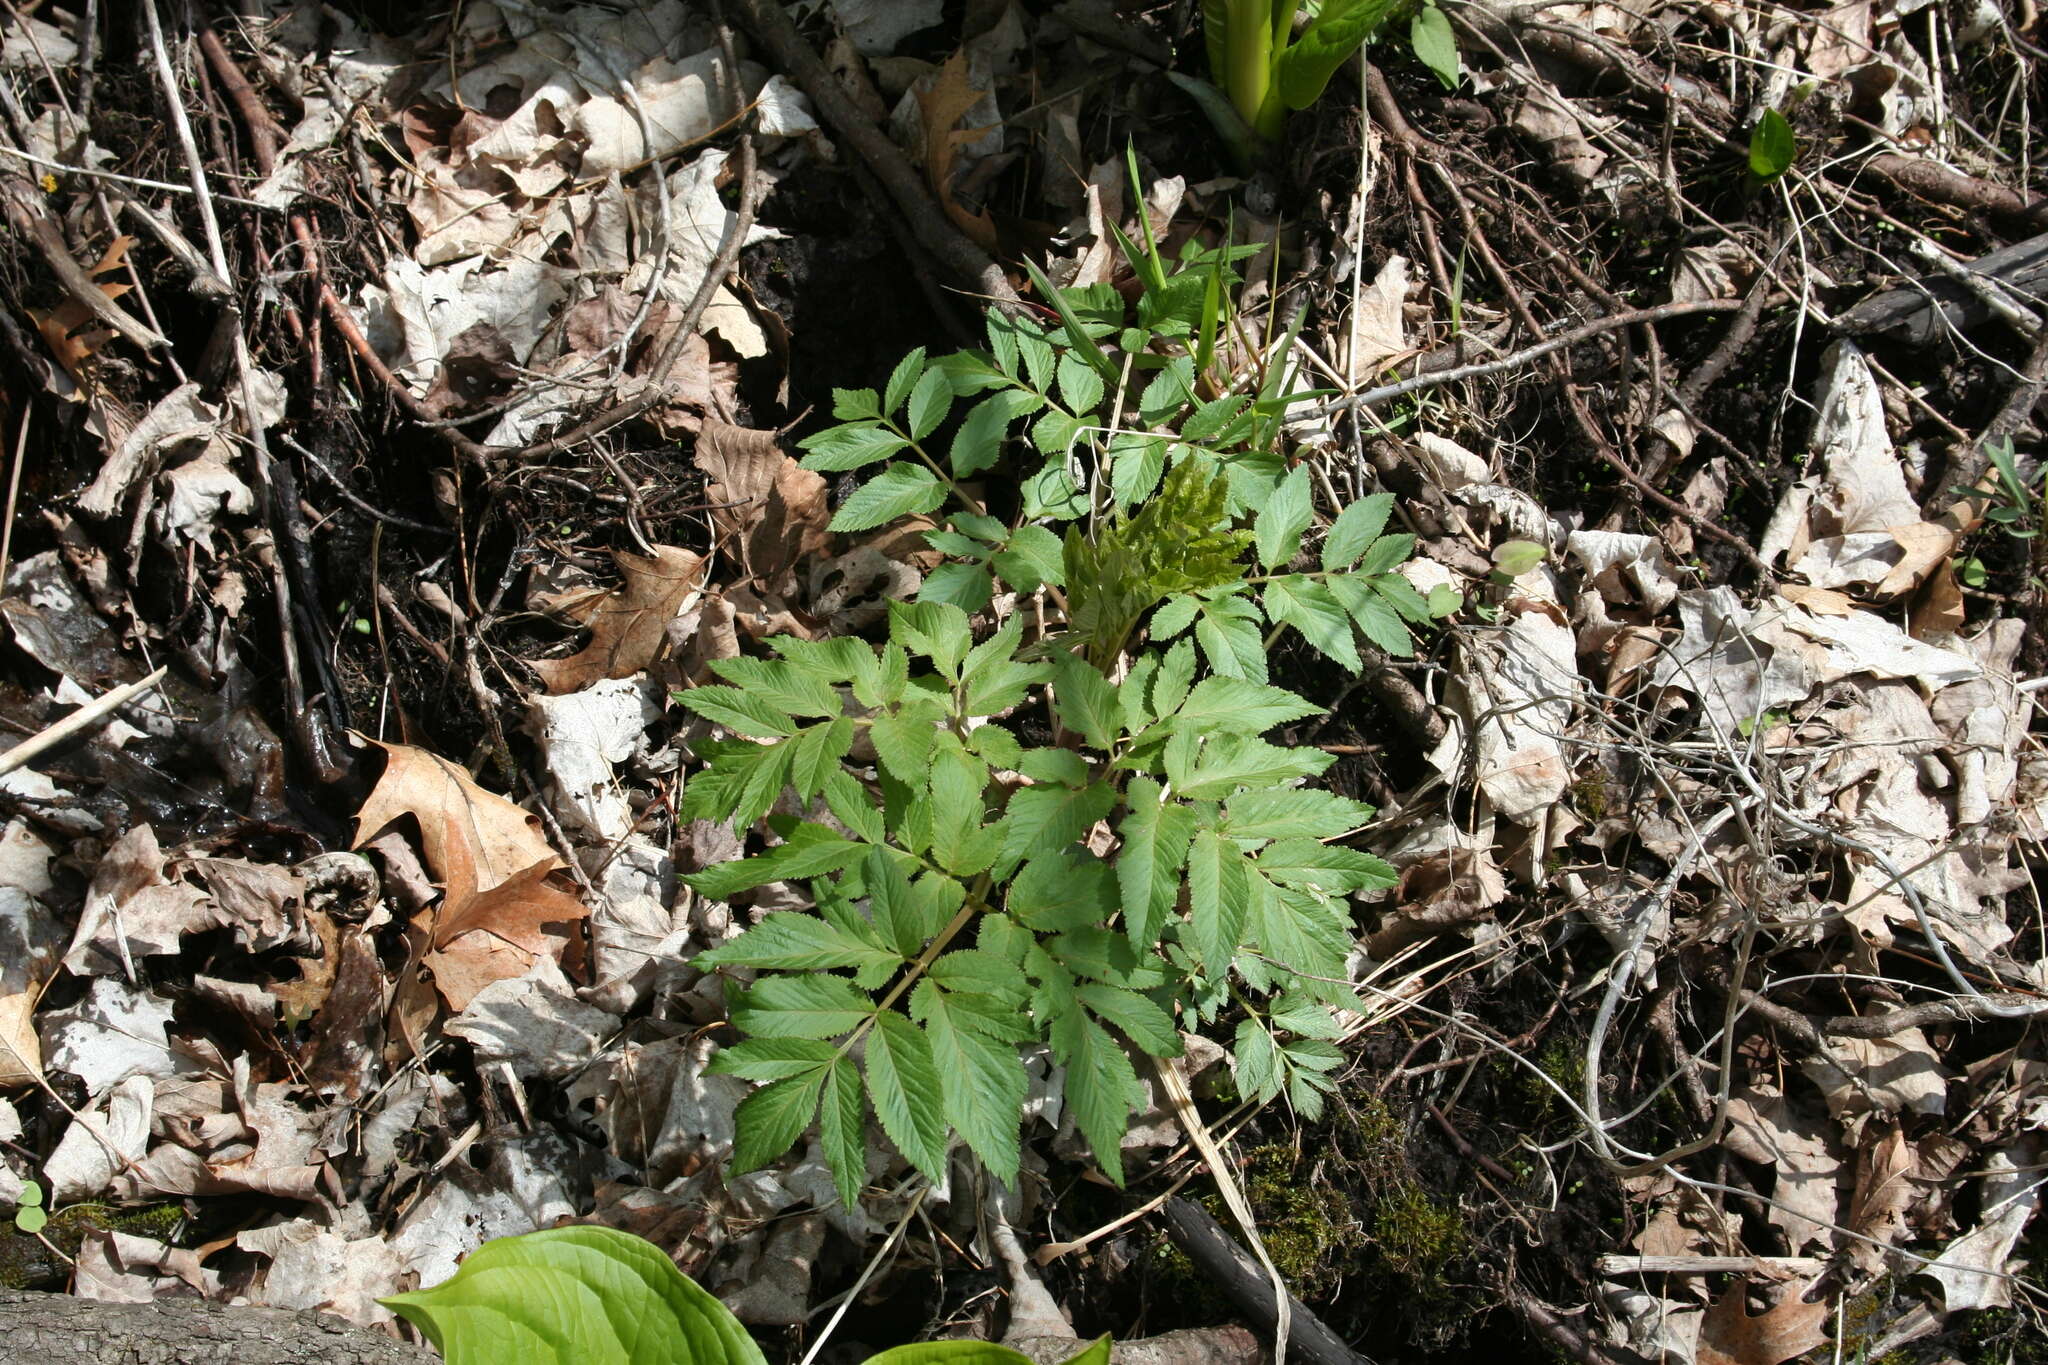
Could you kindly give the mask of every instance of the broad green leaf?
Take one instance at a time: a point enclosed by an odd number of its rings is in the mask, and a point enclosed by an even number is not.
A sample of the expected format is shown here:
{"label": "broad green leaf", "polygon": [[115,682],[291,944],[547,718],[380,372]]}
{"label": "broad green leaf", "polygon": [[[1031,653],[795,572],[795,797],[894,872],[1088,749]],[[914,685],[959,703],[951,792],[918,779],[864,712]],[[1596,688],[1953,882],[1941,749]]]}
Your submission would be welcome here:
{"label": "broad green leaf", "polygon": [[1066,931],[1047,941],[1046,945],[1056,961],[1074,973],[1113,985],[1125,986],[1135,990],[1150,990],[1165,983],[1167,976],[1163,962],[1147,949],[1135,948],[1125,936],[1105,929],[1091,927]]}
{"label": "broad green leaf", "polygon": [[941,1083],[926,1034],[906,1017],[893,1011],[881,1014],[865,1042],[865,1060],[870,1094],[880,1125],[908,1161],[933,1180],[944,1178],[947,1125],[941,1097]]}
{"label": "broad green leaf", "polygon": [[1326,791],[1304,788],[1275,788],[1243,792],[1232,798],[1226,807],[1224,830],[1233,839],[1269,839],[1293,836],[1318,838],[1333,837],[1362,826],[1374,813],[1373,807]]}
{"label": "broad green leaf", "polygon": [[1274,65],[1278,96],[1288,109],[1301,110],[1315,102],[1339,66],[1368,39],[1394,8],[1394,0],[1327,0],[1316,19],[1300,39],[1286,49]]}
{"label": "broad green leaf", "polygon": [[1166,443],[1162,437],[1119,435],[1113,443],[1110,452],[1110,485],[1112,497],[1120,507],[1127,508],[1152,494],[1158,487],[1165,469]]}
{"label": "broad green leaf", "polygon": [[1383,531],[1393,507],[1393,494],[1382,492],[1353,502],[1343,510],[1331,526],[1322,546],[1321,566],[1325,571],[1334,572],[1351,567]]}
{"label": "broad green leaf", "polygon": [[1016,769],[1023,752],[1013,733],[1002,724],[987,723],[970,730],[966,741],[969,748],[995,769]]}
{"label": "broad green leaf", "polygon": [[758,739],[784,738],[796,734],[797,727],[789,716],[764,699],[750,695],[732,687],[713,685],[686,690],[677,694],[677,699],[688,709],[739,734]]}
{"label": "broad green leaf", "polygon": [[1411,556],[1417,538],[1411,533],[1396,533],[1382,536],[1373,542],[1356,567],[1357,574],[1370,578],[1389,572],[1397,568]]}
{"label": "broad green leaf", "polygon": [[1001,855],[1006,859],[1034,858],[1074,843],[1111,810],[1116,798],[1113,788],[1098,782],[1079,789],[1047,785],[1020,788],[1011,795],[1006,811],[1007,832]]}
{"label": "broad green leaf", "polygon": [[800,1038],[751,1038],[716,1052],[705,1069],[708,1074],[731,1075],[754,1081],[773,1081],[810,1073],[830,1064],[839,1053],[829,1042]]}
{"label": "broad green leaf", "polygon": [[1222,978],[1241,943],[1248,910],[1249,892],[1242,854],[1214,830],[1204,829],[1195,834],[1188,860],[1189,915],[1192,943],[1206,970],[1212,977]]}
{"label": "broad green leaf", "polygon": [[946,372],[940,369],[930,369],[920,378],[909,397],[908,421],[912,440],[921,441],[935,430],[945,418],[953,401],[953,391]]}
{"label": "broad green leaf", "polygon": [[1064,1097],[1081,1132],[1088,1140],[1098,1164],[1119,1188],[1125,1183],[1120,1144],[1130,1127],[1130,1115],[1141,1094],[1135,1071],[1120,1045],[1098,1024],[1077,1009],[1054,1019],[1051,1039],[1065,1072]]}
{"label": "broad green leaf", "polygon": [[737,1176],[762,1168],[786,1152],[809,1126],[817,1109],[820,1089],[826,1073],[823,1067],[812,1072],[769,1083],[741,1100],[735,1113],[735,1135],[730,1174]]}
{"label": "broad green leaf", "polygon": [[1050,783],[1071,787],[1081,787],[1087,783],[1090,772],[1088,761],[1080,754],[1070,749],[1036,748],[1021,754],[1017,770],[1036,783]]}
{"label": "broad green leaf", "polygon": [[1255,543],[1260,563],[1268,569],[1281,567],[1291,560],[1299,547],[1301,536],[1313,519],[1312,496],[1308,469],[1305,464],[1294,467],[1254,521]]}
{"label": "broad green leaf", "polygon": [[1108,750],[1117,738],[1121,710],[1115,687],[1092,665],[1077,656],[1067,655],[1057,660],[1054,675],[1054,700],[1061,724],[1080,735],[1094,748]]}
{"label": "broad green leaf", "polygon": [[1136,776],[1129,781],[1125,797],[1128,810],[1118,829],[1123,846],[1115,866],[1126,930],[1134,946],[1150,947],[1173,908],[1180,884],[1179,871],[1185,859],[1194,825],[1194,814],[1184,805],[1162,801],[1160,785],[1150,777]]}
{"label": "broad green leaf", "polygon": [[1040,470],[1026,478],[1020,488],[1022,516],[1030,520],[1046,519],[1070,520],[1086,513],[1088,509],[1087,501],[1069,470],[1064,456],[1056,456],[1047,460]]}
{"label": "broad green leaf", "polygon": [[1014,1187],[1018,1171],[1020,1115],[1027,1084],[1014,1044],[993,1040],[964,1018],[957,1004],[927,979],[912,992],[913,1009],[923,1022],[939,1077],[944,1110],[950,1124],[996,1177]]}
{"label": "broad green leaf", "polygon": [[942,955],[931,966],[928,976],[951,992],[964,992],[991,996],[1021,1004],[1026,991],[1026,984],[1014,965],[992,952],[974,948],[956,950]]}
{"label": "broad green leaf", "polygon": [[1068,409],[1077,414],[1091,414],[1100,401],[1104,391],[1104,381],[1101,372],[1073,351],[1062,353],[1057,368],[1057,380],[1060,394]]}
{"label": "broad green leaf", "polygon": [[863,1119],[864,1107],[861,1078],[852,1059],[841,1054],[826,1071],[819,1113],[820,1142],[843,1208],[849,1211],[859,1209],[859,1194],[866,1175],[866,1150]]}
{"label": "broad green leaf", "polygon": [[1170,1014],[1149,998],[1127,989],[1092,982],[1079,985],[1077,997],[1099,1017],[1115,1025],[1150,1055],[1161,1057],[1177,1056],[1182,1050],[1181,1039]]}
{"label": "broad green leaf", "polygon": [[1187,701],[1196,668],[1195,651],[1192,641],[1182,638],[1166,651],[1150,690],[1150,709],[1153,716],[1164,717],[1176,713]]}
{"label": "broad green leaf", "polygon": [[1433,72],[1446,89],[1456,88],[1459,76],[1459,58],[1455,34],[1448,18],[1434,3],[1425,5],[1411,20],[1410,35],[1411,49],[1419,61]]}
{"label": "broad green leaf", "polygon": [[984,794],[988,776],[986,765],[965,751],[950,734],[942,734],[940,743],[932,758],[930,793],[934,817],[932,846],[934,858],[947,871],[966,876],[981,869],[972,865],[983,826]]}
{"label": "broad green leaf", "polygon": [[1322,709],[1283,689],[1235,678],[1213,676],[1196,685],[1176,713],[1177,728],[1224,729],[1255,735],[1281,724],[1323,713]]}
{"label": "broad green leaf", "polygon": [[801,822],[784,843],[755,857],[716,865],[682,878],[692,889],[711,900],[725,900],[738,892],[776,881],[801,880],[844,868],[864,856],[868,845],[843,838],[823,826]]}
{"label": "broad green leaf", "polygon": [[1047,456],[1063,459],[1085,432],[1088,423],[1058,408],[1049,408],[1031,425],[1030,434],[1034,447]]}
{"label": "broad green leaf", "polygon": [[1064,581],[1060,539],[1047,527],[1025,524],[1012,535],[1006,548],[995,554],[992,561],[997,571],[1010,586],[1020,592],[1034,591],[1042,582],[1059,586]]}
{"label": "broad green leaf", "polygon": [[379,1302],[419,1328],[450,1365],[699,1365],[766,1365],[765,1359],[736,1318],[716,1298],[683,1275],[663,1251],[641,1238],[609,1228],[575,1225],[490,1241],[470,1255],[453,1277],[432,1288],[383,1298]]}
{"label": "broad green leaf", "polygon": [[771,648],[806,675],[834,684],[847,683],[857,676],[864,665],[871,665],[873,656],[872,647],[858,638],[838,637],[824,640],[810,641],[791,636],[776,636],[767,641]]}
{"label": "broad green leaf", "polygon": [[884,391],[883,406],[884,415],[892,415],[902,408],[924,373],[927,348],[920,346],[903,357],[894,368]]}
{"label": "broad green leaf", "polygon": [[1201,599],[1188,595],[1178,595],[1170,598],[1154,612],[1148,631],[1155,641],[1163,641],[1179,634],[1194,622],[1202,606]]}
{"label": "broad green leaf", "polygon": [[870,530],[901,518],[931,512],[945,499],[947,489],[929,470],[917,465],[897,463],[863,485],[842,505],[830,523],[830,529],[839,533]]}
{"label": "broad green leaf", "polygon": [[830,1040],[850,1032],[876,1011],[872,1001],[845,978],[821,974],[765,977],[743,992],[733,992],[730,1014],[733,1025],[748,1034],[764,1037]]}
{"label": "broad green leaf", "polygon": [[883,939],[906,957],[916,954],[928,936],[912,914],[910,882],[902,863],[886,848],[877,847],[870,850],[862,866],[873,922]]}
{"label": "broad green leaf", "polygon": [[901,955],[852,937],[815,916],[796,912],[773,912],[737,937],[694,960],[701,967],[739,966],[797,971],[819,971],[840,968],[854,969],[866,984],[877,984],[904,961]]}
{"label": "broad green leaf", "polygon": [[1312,646],[1329,658],[1355,673],[1362,667],[1354,642],[1350,617],[1325,583],[1302,576],[1290,575],[1273,579],[1266,586],[1263,601],[1267,613],[1274,621],[1293,625]]}
{"label": "broad green leaf", "polygon": [[1748,159],[1751,172],[1761,181],[1770,182],[1782,177],[1793,165],[1797,156],[1796,140],[1789,122],[1776,108],[1766,108],[1751,134]]}
{"label": "broad green leaf", "polygon": [[881,426],[864,424],[836,427],[805,439],[800,445],[808,452],[801,462],[803,468],[823,473],[852,471],[890,458],[906,448],[908,443],[901,437]]}

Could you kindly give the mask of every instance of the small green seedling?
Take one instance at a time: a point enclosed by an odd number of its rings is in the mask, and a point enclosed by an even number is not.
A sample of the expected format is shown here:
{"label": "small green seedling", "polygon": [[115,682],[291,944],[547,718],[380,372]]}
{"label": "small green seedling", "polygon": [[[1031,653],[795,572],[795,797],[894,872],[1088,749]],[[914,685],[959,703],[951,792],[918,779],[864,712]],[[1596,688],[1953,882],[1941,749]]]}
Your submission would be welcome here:
{"label": "small green seedling", "polygon": [[14,1225],[17,1231],[25,1235],[38,1235],[46,1227],[49,1217],[48,1212],[44,1207],[44,1191],[38,1182],[30,1181],[24,1183],[14,1218]]}
{"label": "small green seedling", "polygon": [[[491,1241],[469,1256],[454,1276],[435,1287],[379,1300],[422,1332],[451,1365],[766,1365],[765,1357],[737,1318],[716,1298],[680,1272],[666,1254],[645,1239],[610,1228],[574,1225]],[[866,1365],[1031,1365],[1026,1356],[985,1342],[945,1341],[898,1347],[871,1357]],[[1110,1340],[1105,1336],[1074,1355],[1063,1365],[1108,1365]]]}
{"label": "small green seedling", "polygon": [[1492,556],[1496,572],[1505,580],[1511,581],[1532,570],[1545,561],[1547,553],[1543,546],[1535,542],[1524,540],[1512,540],[1504,543],[1494,549]]}
{"label": "small green seedling", "polygon": [[1782,113],[1773,108],[1765,110],[1752,131],[1748,155],[1750,173],[1760,182],[1768,183],[1780,179],[1796,161],[1797,145],[1791,126]]}

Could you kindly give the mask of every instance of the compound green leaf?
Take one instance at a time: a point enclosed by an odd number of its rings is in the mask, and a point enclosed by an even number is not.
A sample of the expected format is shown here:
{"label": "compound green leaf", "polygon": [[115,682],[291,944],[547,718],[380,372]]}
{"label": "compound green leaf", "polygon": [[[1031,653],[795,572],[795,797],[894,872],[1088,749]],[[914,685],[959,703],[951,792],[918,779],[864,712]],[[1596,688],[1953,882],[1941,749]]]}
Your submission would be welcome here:
{"label": "compound green leaf", "polygon": [[1082,736],[1093,747],[1106,750],[1111,747],[1118,733],[1121,710],[1115,687],[1092,665],[1077,656],[1067,655],[1057,661],[1054,676],[1054,699],[1061,724]]}
{"label": "compound green leaf", "polygon": [[744,691],[749,698],[793,715],[817,717],[836,717],[842,713],[843,704],[837,691],[827,682],[802,670],[791,661],[739,657],[715,661],[711,666],[721,676]]}
{"label": "compound green leaf", "polygon": [[894,368],[884,391],[883,412],[885,416],[896,413],[911,396],[914,388],[923,376],[926,366],[926,348],[920,346],[904,356]]}
{"label": "compound green leaf", "polygon": [[708,1074],[736,1076],[748,1080],[767,1082],[807,1074],[830,1064],[839,1053],[829,1042],[802,1038],[751,1038],[716,1052],[705,1069]]}
{"label": "compound green leaf", "polygon": [[854,735],[854,726],[851,718],[843,717],[806,728],[791,747],[791,778],[800,798],[807,801],[821,789],[832,774],[839,771],[839,762],[850,750]]}
{"label": "compound green leaf", "polygon": [[1306,788],[1276,788],[1243,792],[1230,799],[1226,809],[1224,830],[1233,839],[1272,839],[1290,836],[1304,836],[1318,839],[1340,835],[1363,825],[1375,813],[1372,806],[1325,791]]}
{"label": "compound green leaf", "polygon": [[918,381],[910,395],[908,417],[912,439],[921,441],[939,426],[950,409],[954,395],[947,371],[935,368],[926,372]]}
{"label": "compound green leaf", "polygon": [[716,1298],[683,1275],[663,1251],[643,1239],[609,1228],[575,1225],[490,1241],[470,1255],[453,1277],[432,1288],[388,1297],[379,1301],[418,1327],[450,1365],[751,1365],[765,1365],[765,1359],[742,1325]]}
{"label": "compound green leaf", "polygon": [[1257,866],[1263,875],[1282,884],[1341,894],[1391,887],[1400,880],[1395,870],[1381,859],[1363,851],[1323,843],[1307,838],[1288,838],[1269,846],[1258,855]]}
{"label": "compound green leaf", "polygon": [[1020,592],[1034,591],[1042,582],[1059,586],[1064,580],[1061,541],[1049,528],[1033,524],[1020,527],[1011,537],[1006,548],[995,555],[992,561],[997,571],[1010,586]]}
{"label": "compound green leaf", "polygon": [[904,517],[928,513],[937,507],[946,497],[946,487],[926,467],[898,462],[860,487],[841,507],[830,523],[830,529],[839,532],[853,532],[873,529]]}
{"label": "compound green leaf", "polygon": [[1007,808],[1007,833],[1002,852],[1003,858],[1028,859],[1063,848],[1077,840],[1109,812],[1116,800],[1113,789],[1101,782],[1077,789],[1050,785],[1021,788],[1011,795]]}
{"label": "compound green leaf", "polygon": [[867,844],[842,838],[828,828],[806,822],[797,825],[786,842],[756,857],[716,865],[682,878],[691,888],[709,899],[724,900],[739,892],[772,882],[805,879],[845,868],[865,855]]}
{"label": "compound green leaf", "polygon": [[1315,749],[1276,746],[1252,737],[1226,734],[1217,736],[1202,747],[1191,769],[1175,774],[1171,747],[1168,752],[1170,777],[1181,794],[1192,799],[1220,799],[1232,795],[1239,786],[1256,787],[1270,786],[1293,779],[1318,775],[1334,761],[1333,756]]}
{"label": "compound green leaf", "polygon": [[1212,676],[1197,684],[1176,712],[1176,729],[1224,729],[1255,735],[1281,724],[1322,713],[1322,709],[1283,689],[1232,677]]}

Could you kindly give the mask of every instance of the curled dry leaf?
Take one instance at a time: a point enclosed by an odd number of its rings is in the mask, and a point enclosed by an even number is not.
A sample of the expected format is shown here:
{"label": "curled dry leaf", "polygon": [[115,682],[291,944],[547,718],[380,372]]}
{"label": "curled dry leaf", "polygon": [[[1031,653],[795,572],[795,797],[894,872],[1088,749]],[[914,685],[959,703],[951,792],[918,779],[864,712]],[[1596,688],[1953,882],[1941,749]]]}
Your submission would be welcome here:
{"label": "curled dry leaf", "polygon": [[916,93],[924,128],[925,152],[924,163],[927,182],[952,222],[986,250],[994,251],[997,246],[996,225],[986,210],[972,214],[955,199],[951,186],[960,143],[979,138],[987,129],[957,130],[956,124],[988,93],[971,86],[967,54],[964,49],[954,54],[936,75],[931,86]]}
{"label": "curled dry leaf", "polygon": [[581,651],[564,659],[535,661],[532,665],[551,694],[574,692],[602,679],[627,677],[646,671],[662,647],[667,624],[693,604],[704,583],[704,557],[682,548],[658,546],[653,557],[621,552],[613,554],[623,582],[615,590],[591,593],[567,605],[566,615],[592,631],[591,639]]}
{"label": "curled dry leaf", "polygon": [[1779,1365],[1827,1342],[1822,1328],[1831,1313],[1827,1300],[1805,1303],[1803,1296],[1808,1286],[1788,1286],[1777,1304],[1765,1313],[1752,1316],[1747,1309],[1748,1284],[1737,1280],[1709,1308],[1702,1323],[1695,1365]]}
{"label": "curled dry leaf", "polygon": [[826,480],[818,474],[804,469],[781,449],[775,432],[745,429],[707,418],[699,434],[692,459],[708,479],[707,498],[713,505],[712,516],[725,552],[739,561],[767,594],[786,598],[794,590],[797,566],[813,561],[830,543]]}

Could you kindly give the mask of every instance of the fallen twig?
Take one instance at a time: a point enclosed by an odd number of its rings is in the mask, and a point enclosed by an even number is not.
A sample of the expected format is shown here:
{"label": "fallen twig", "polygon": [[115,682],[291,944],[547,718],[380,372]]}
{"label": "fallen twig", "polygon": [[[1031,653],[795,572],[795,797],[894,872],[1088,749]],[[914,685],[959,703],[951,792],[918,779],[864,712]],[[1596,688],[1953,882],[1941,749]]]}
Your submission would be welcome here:
{"label": "fallen twig", "polygon": [[1287,1342],[1292,1358],[1318,1365],[1374,1365],[1370,1359],[1353,1350],[1335,1331],[1291,1295],[1281,1307],[1264,1271],[1202,1207],[1176,1197],[1165,1204],[1164,1217],[1173,1243],[1247,1315],[1270,1330],[1284,1311],[1292,1322]]}
{"label": "fallen twig", "polygon": [[156,687],[167,674],[168,666],[161,666],[144,678],[111,690],[0,755],[0,775],[4,775],[24,766],[49,750],[95,728],[123,706]]}

